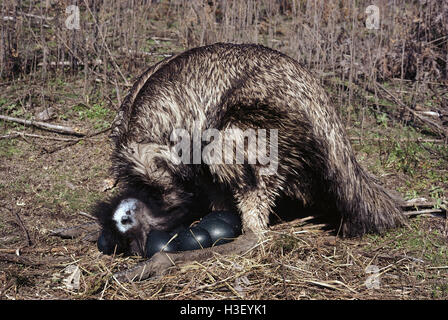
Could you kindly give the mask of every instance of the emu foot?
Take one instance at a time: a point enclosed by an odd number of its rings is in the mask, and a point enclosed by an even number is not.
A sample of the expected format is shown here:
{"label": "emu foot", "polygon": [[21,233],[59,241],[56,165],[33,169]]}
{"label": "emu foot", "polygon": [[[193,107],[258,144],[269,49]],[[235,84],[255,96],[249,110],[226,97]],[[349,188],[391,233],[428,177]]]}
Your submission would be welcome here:
{"label": "emu foot", "polygon": [[255,247],[259,239],[260,238],[253,233],[249,232],[240,236],[232,242],[217,246],[198,250],[186,251],[173,253],[161,252],[156,253],[151,259],[140,263],[134,267],[114,274],[115,279],[121,282],[128,282],[145,280],[146,279],[163,275],[168,269],[179,264],[194,261],[201,261],[209,259],[215,254],[242,254]]}

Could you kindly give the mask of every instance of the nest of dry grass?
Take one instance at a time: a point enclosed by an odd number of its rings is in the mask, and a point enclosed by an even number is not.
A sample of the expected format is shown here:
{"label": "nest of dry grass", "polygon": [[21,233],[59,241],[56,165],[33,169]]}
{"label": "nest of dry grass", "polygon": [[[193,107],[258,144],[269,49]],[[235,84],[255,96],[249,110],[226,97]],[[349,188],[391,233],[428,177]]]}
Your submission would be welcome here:
{"label": "nest of dry grass", "polygon": [[[432,267],[423,256],[416,256],[407,249],[397,247],[391,250],[391,246],[406,234],[406,229],[400,229],[387,241],[378,244],[374,239],[341,239],[324,230],[324,226],[311,223],[308,218],[278,225],[269,230],[265,240],[243,255],[215,256],[207,261],[175,266],[162,276],[139,282],[121,283],[113,277],[113,273],[135,265],[140,259],[133,257],[113,257],[100,254],[94,244],[79,241],[66,246],[32,248],[22,251],[22,260],[10,261],[0,272],[1,297],[5,298],[28,299],[160,299],[164,300],[203,299],[283,299],[414,299],[443,298],[443,296],[434,296],[434,290],[446,283],[448,276],[445,267]],[[75,269],[79,271],[79,282],[77,287],[70,286],[69,279]],[[441,228],[440,219],[434,222]]]}

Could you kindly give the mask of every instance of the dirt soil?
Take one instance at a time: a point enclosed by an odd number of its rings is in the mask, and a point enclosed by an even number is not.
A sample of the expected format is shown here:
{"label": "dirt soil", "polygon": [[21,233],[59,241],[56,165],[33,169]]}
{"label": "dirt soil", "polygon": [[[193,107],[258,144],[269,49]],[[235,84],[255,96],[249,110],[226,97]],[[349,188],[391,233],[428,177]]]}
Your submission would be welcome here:
{"label": "dirt soil", "polygon": [[[382,236],[370,235],[360,239],[342,239],[305,218],[272,226],[265,242],[242,256],[217,256],[203,263],[194,263],[174,267],[162,277],[135,283],[120,283],[112,277],[113,273],[140,262],[138,257],[114,257],[101,254],[94,243],[77,239],[62,239],[51,235],[51,230],[90,222],[89,209],[93,203],[114,193],[119,187],[104,192],[104,186],[109,176],[111,145],[106,132],[90,138],[77,141],[59,141],[48,138],[72,138],[14,124],[2,122],[0,134],[5,135],[17,132],[45,136],[45,139],[28,136],[0,139],[0,192],[0,299],[415,299],[448,299],[447,221],[445,217],[421,216],[410,220],[409,226],[393,230]],[[360,161],[377,174],[382,170],[387,171],[379,179],[393,189],[410,189],[408,177],[392,168],[376,167],[372,159],[381,156],[355,146]],[[77,97],[58,101],[58,116],[53,122],[82,128],[90,132],[97,130],[98,118],[85,118],[73,112]],[[5,88],[5,97],[11,97],[33,88],[16,86]],[[76,270],[80,271],[79,284],[74,286],[68,281]],[[110,123],[115,111],[111,110],[100,119]],[[75,91],[76,81],[64,85]]]}

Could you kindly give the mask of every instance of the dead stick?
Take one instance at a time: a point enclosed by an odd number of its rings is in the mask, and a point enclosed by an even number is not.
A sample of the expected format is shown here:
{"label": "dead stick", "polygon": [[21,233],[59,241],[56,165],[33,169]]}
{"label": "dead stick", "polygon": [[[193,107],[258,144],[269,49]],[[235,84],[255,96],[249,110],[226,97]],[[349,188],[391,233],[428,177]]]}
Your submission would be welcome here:
{"label": "dead stick", "polygon": [[416,118],[425,123],[437,129],[437,131],[443,135],[446,139],[448,136],[448,132],[442,127],[436,123],[433,122],[426,118],[421,116],[416,112],[412,109],[406,105],[398,98],[392,93],[383,86],[380,84],[376,82],[375,85],[382,90],[388,95],[391,97],[393,101],[398,104],[409,112]]}
{"label": "dead stick", "polygon": [[32,244],[32,242],[28,231],[23,222],[18,213],[14,211],[14,213],[17,219],[18,223],[24,232],[25,235],[27,239],[28,246],[31,246]]}
{"label": "dead stick", "polygon": [[108,128],[87,135],[83,137],[78,140],[73,141],[61,146],[57,147],[52,150],[48,151],[46,151],[46,153],[51,154],[55,152],[59,151],[67,147],[68,147],[72,146],[76,144],[80,141],[86,139],[88,139],[101,134],[108,131],[112,129],[112,127],[108,127]]}
{"label": "dead stick", "polygon": [[15,254],[17,253],[17,250],[20,254],[31,253],[49,253],[68,252],[77,250],[80,247],[72,246],[60,246],[60,247],[38,248],[32,248],[28,247],[22,248],[0,248],[0,253],[4,253]]}
{"label": "dead stick", "polygon": [[[418,138],[414,139],[408,139],[404,138],[406,139],[394,139],[394,141],[406,142],[410,142],[433,143],[445,143],[447,142],[441,139],[422,139]],[[376,141],[391,141],[391,138],[382,138],[356,137],[350,137],[350,140],[353,141],[367,140]]]}
{"label": "dead stick", "polygon": [[88,223],[84,223],[84,224],[66,228],[60,228],[53,230],[51,230],[51,235],[53,236],[57,236],[66,239],[72,239],[80,236],[84,234],[89,233],[99,232],[101,227],[100,226],[97,222],[90,222]]}
{"label": "dead stick", "polygon": [[8,135],[4,135],[0,136],[0,139],[4,139],[15,138],[20,136],[20,134],[6,134]]}
{"label": "dead stick", "polygon": [[445,210],[441,209],[427,209],[423,210],[419,210],[415,211],[404,212],[404,215],[408,216],[421,215],[425,214],[440,213],[445,213]]}
{"label": "dead stick", "polygon": [[16,136],[23,136],[36,138],[52,140],[61,141],[78,141],[81,139],[79,138],[64,138],[60,137],[44,136],[35,134],[31,134],[22,132],[15,132]]}
{"label": "dead stick", "polygon": [[432,208],[437,204],[434,202],[404,202],[406,203],[400,205],[403,209],[422,208]]}
{"label": "dead stick", "polygon": [[0,115],[0,120],[2,120],[14,122],[29,126],[34,126],[38,128],[54,132],[62,133],[71,135],[80,136],[85,136],[85,133],[80,132],[79,130],[73,129],[69,127],[58,125],[51,124],[37,121],[29,120],[18,118],[2,115]]}

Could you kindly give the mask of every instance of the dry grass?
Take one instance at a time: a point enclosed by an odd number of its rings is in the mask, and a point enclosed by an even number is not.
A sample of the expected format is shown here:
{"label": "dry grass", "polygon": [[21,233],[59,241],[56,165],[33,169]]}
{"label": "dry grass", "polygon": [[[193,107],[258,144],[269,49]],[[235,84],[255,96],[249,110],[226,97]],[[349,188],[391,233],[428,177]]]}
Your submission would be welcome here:
{"label": "dry grass", "polygon": [[[7,265],[0,274],[2,297],[12,299],[92,299],[207,299],[446,299],[448,295],[446,265],[434,265],[423,252],[413,252],[409,247],[396,248],[394,242],[408,237],[406,228],[398,230],[384,242],[374,238],[342,240],[304,220],[275,226],[270,230],[265,241],[242,256],[216,256],[210,260],[175,267],[162,277],[135,283],[120,283],[112,277],[113,272],[136,264],[136,258],[113,257],[101,255],[92,244],[71,244],[66,247],[59,245],[45,248],[24,250],[22,255],[26,260]],[[64,271],[71,265],[77,266],[81,272],[79,289],[69,289],[63,281],[71,274]],[[369,266],[375,266],[378,271],[378,288],[368,287],[369,277],[374,276],[367,271]],[[434,241],[438,245],[445,245],[446,256],[446,241],[426,235],[423,241]],[[418,228],[429,221],[418,222]],[[432,220],[436,226],[440,221]]]}

